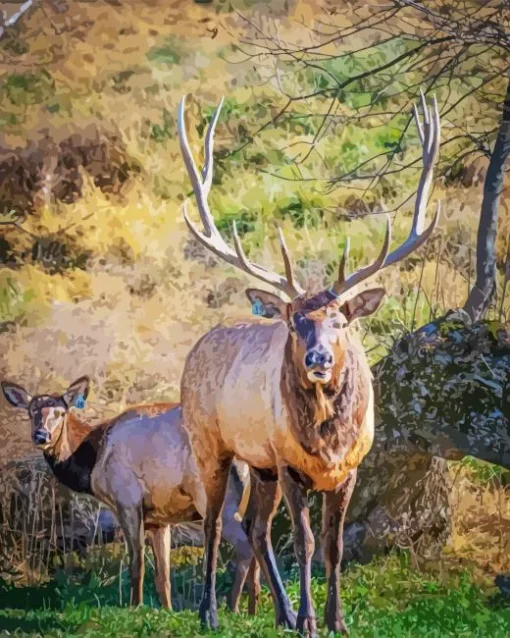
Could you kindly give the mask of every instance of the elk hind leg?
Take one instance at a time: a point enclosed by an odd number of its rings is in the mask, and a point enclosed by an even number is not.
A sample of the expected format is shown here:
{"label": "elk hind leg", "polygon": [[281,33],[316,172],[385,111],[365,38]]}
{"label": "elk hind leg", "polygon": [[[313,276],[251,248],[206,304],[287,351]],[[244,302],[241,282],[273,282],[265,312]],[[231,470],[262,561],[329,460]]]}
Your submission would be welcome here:
{"label": "elk hind leg", "polygon": [[155,563],[155,583],[162,607],[172,610],[171,595],[170,568],[171,532],[171,527],[168,525],[151,529],[152,542],[151,542]]}
{"label": "elk hind leg", "polygon": [[253,556],[251,561],[247,579],[249,594],[249,600],[248,611],[249,615],[256,615],[260,599],[261,588],[260,581],[260,566],[255,556]]}
{"label": "elk hind leg", "polygon": [[[222,515],[222,536],[233,546],[236,556],[236,567],[234,583],[228,597],[228,606],[233,612],[237,613],[239,609],[239,604],[244,585],[250,571],[253,553],[249,540],[237,516],[240,503],[247,488],[242,482],[233,463],[231,467],[224,503]],[[250,587],[250,599],[253,595],[254,587]],[[250,600],[250,607],[254,604]]]}
{"label": "elk hind leg", "polygon": [[130,604],[137,606],[143,603],[144,558],[144,530],[142,506],[127,506],[119,504],[117,508],[119,521],[125,537],[128,548],[130,563],[131,591],[130,596]]}

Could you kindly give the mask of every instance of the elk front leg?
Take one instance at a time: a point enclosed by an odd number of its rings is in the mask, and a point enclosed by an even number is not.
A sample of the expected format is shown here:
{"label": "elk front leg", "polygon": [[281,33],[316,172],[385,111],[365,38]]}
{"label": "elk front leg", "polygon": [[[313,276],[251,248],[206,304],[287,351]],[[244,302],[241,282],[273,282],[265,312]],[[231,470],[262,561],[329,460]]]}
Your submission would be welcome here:
{"label": "elk front leg", "polygon": [[172,610],[171,595],[170,568],[171,532],[171,527],[168,525],[163,527],[159,527],[152,530],[152,546],[155,562],[155,579],[156,587],[162,607]]}
{"label": "elk front leg", "polygon": [[270,587],[275,607],[276,617],[276,625],[291,629],[295,628],[295,616],[278,571],[271,540],[271,525],[282,496],[277,474],[267,470],[258,470],[252,468],[250,473],[251,479],[251,492],[246,512],[243,521],[243,527],[247,534],[265,578]]}
{"label": "elk front leg", "polygon": [[284,496],[291,515],[293,527],[295,552],[300,572],[300,602],[297,619],[297,630],[301,635],[310,636],[316,636],[316,619],[311,592],[311,562],[315,547],[315,543],[310,524],[309,510],[307,493],[308,489],[298,473],[289,467],[283,467],[281,474],[281,480]]}
{"label": "elk front leg", "polygon": [[130,597],[130,604],[137,606],[143,603],[144,560],[144,529],[142,512],[141,507],[128,507],[119,505],[117,508],[119,521],[127,543],[130,561],[130,576],[131,580]]}
{"label": "elk front leg", "polygon": [[210,458],[206,470],[202,474],[207,499],[206,514],[204,520],[205,552],[205,578],[203,595],[199,611],[202,627],[216,629],[218,628],[216,592],[216,575],[217,559],[222,527],[221,514],[226,491],[232,456],[215,461],[213,468]]}
{"label": "elk front leg", "polygon": [[327,597],[325,611],[325,624],[330,631],[347,634],[348,631],[343,619],[340,591],[340,571],[343,549],[343,529],[346,512],[355,486],[357,470],[352,470],[343,483],[334,492],[326,492],[323,497],[323,517],[322,544],[326,569],[327,585]]}

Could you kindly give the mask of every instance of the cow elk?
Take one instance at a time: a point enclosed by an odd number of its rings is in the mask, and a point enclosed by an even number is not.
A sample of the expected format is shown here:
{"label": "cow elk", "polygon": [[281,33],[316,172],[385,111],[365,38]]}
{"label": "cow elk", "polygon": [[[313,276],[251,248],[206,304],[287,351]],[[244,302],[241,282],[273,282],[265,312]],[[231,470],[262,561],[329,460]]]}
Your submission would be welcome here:
{"label": "cow elk", "polygon": [[[357,468],[371,447],[374,434],[374,415],[372,379],[364,350],[351,327],[356,319],[375,313],[384,296],[384,288],[352,290],[374,274],[408,256],[429,238],[439,219],[439,206],[431,224],[425,229],[425,217],[435,158],[439,147],[440,124],[436,100],[429,109],[422,94],[423,126],[415,106],[414,113],[422,149],[423,164],[410,234],[404,243],[390,253],[390,220],[386,214],[386,230],[381,252],[374,262],[347,276],[346,271],[349,244],[347,240],[336,280],[330,288],[310,295],[298,285],[283,235],[279,234],[285,277],[248,261],[233,223],[233,248],[226,244],[217,229],[207,201],[212,182],[214,132],[221,107],[221,102],[211,120],[205,139],[205,166],[200,174],[191,155],[185,128],[185,96],[180,103],[178,121],[181,151],[191,181],[203,229],[196,228],[183,204],[184,219],[193,235],[215,255],[284,294],[287,299],[266,290],[246,289],[254,313],[262,316],[217,325],[197,342],[186,359],[181,386],[183,416],[207,495],[207,510],[204,522],[205,540],[205,587],[199,614],[203,625],[217,626],[215,575],[221,524],[220,516],[232,460],[235,456],[250,465],[251,494],[243,523],[274,600],[277,624],[311,635],[316,634],[316,619],[311,594],[311,559],[314,552],[314,539],[310,526],[308,491],[323,491],[323,519],[322,542],[327,575],[326,626],[331,631],[347,633],[342,611],[339,582],[344,518],[355,483]],[[270,534],[271,523],[283,493],[293,521],[295,551],[300,572],[300,600],[297,621],[277,570]]]}
{"label": "cow elk", "polygon": [[[144,555],[145,532],[149,532],[151,546],[154,554],[156,587],[163,607],[171,609],[170,572],[171,524],[201,520],[205,509],[205,494],[190,447],[188,435],[183,427],[180,404],[171,403],[153,403],[130,408],[113,419],[93,427],[77,418],[70,410],[75,404],[83,406],[89,392],[89,378],[82,377],[70,385],[63,395],[31,395],[21,386],[4,380],[1,385],[5,397],[12,406],[27,411],[31,421],[33,442],[42,452],[56,478],[72,490],[94,496],[114,512],[118,519],[126,540],[130,557],[131,603],[137,605],[143,603]],[[239,464],[232,469],[224,515],[224,536],[234,547],[237,557],[236,578],[229,597],[229,606],[236,612],[244,583],[249,571],[250,613],[255,614],[259,588],[259,573],[249,542],[236,515],[241,501],[249,487]]]}

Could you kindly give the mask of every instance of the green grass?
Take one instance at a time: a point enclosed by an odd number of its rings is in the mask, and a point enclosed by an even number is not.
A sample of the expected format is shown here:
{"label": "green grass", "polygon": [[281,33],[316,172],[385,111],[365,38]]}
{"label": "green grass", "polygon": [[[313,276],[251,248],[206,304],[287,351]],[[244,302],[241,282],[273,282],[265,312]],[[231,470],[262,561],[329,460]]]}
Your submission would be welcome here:
{"label": "green grass", "polygon": [[[428,638],[453,636],[457,638],[478,637],[504,638],[510,633],[510,603],[499,603],[486,585],[475,584],[468,571],[453,571],[441,578],[421,573],[411,567],[407,555],[396,555],[380,558],[365,566],[356,566],[347,570],[343,578],[343,596],[346,619],[353,637],[393,638],[423,636]],[[194,636],[213,635],[224,637],[268,637],[292,634],[275,630],[273,610],[268,592],[265,588],[258,617],[231,614],[224,606],[220,607],[220,630],[216,633],[201,631],[195,610],[170,613],[147,605],[135,610],[118,606],[118,582],[103,586],[94,574],[86,583],[73,583],[62,577],[40,588],[18,588],[4,586],[0,594],[0,630],[16,636],[81,636],[106,638],[112,636],[160,636],[185,638]],[[315,573],[312,590],[320,620],[326,594],[323,574]],[[287,586],[292,602],[296,606],[298,598],[297,574],[293,568],[288,575]],[[228,579],[224,572],[220,578],[220,589],[224,588]],[[177,574],[173,584],[180,582]],[[174,595],[179,593],[174,586]]]}
{"label": "green grass", "polygon": [[508,485],[510,473],[502,467],[483,461],[471,456],[466,456],[460,463],[461,467],[468,469],[473,481],[479,484],[487,485],[492,479],[504,485]]}

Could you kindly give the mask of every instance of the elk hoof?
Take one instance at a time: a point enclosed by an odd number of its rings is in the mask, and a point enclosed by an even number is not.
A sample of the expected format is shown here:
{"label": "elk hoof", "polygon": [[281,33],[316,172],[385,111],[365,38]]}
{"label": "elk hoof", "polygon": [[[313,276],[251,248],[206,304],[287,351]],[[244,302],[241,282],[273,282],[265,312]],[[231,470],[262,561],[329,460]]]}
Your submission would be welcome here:
{"label": "elk hoof", "polygon": [[218,622],[217,612],[216,609],[200,605],[199,616],[201,623],[202,629],[208,629],[217,630],[219,625]]}
{"label": "elk hoof", "polygon": [[308,638],[317,638],[318,634],[317,633],[316,618],[313,616],[304,616],[298,615],[296,628],[299,635]]}
{"label": "elk hoof", "polygon": [[338,634],[345,635],[349,635],[349,631],[342,617],[334,619],[330,620],[331,619],[326,619],[326,625],[329,631]]}
{"label": "elk hoof", "polygon": [[286,609],[278,614],[276,620],[276,625],[283,628],[288,629],[294,630],[296,627],[296,616],[292,609]]}
{"label": "elk hoof", "polygon": [[256,616],[259,603],[258,599],[254,601],[250,600],[249,603],[248,610],[248,614],[251,616]]}
{"label": "elk hoof", "polygon": [[227,597],[227,606],[230,611],[235,614],[239,614],[239,598],[234,596],[234,592],[230,592],[228,596]]}

